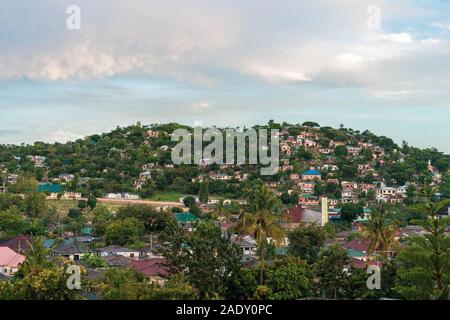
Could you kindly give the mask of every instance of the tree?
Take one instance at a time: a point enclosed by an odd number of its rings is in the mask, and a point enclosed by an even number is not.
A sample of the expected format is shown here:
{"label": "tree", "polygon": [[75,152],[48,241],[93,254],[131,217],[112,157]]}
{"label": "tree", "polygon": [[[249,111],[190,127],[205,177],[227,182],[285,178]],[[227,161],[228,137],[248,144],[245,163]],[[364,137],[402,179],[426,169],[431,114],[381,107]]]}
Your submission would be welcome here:
{"label": "tree", "polygon": [[203,203],[207,203],[208,202],[209,194],[209,184],[207,180],[200,184],[199,199],[199,201]]}
{"label": "tree", "polygon": [[305,260],[309,263],[313,263],[317,260],[319,255],[320,249],[323,245],[326,238],[326,234],[322,228],[316,224],[310,224],[302,223],[299,227],[292,231],[288,233],[289,243],[289,254],[300,258]]}
{"label": "tree", "polygon": [[360,204],[348,203],[346,203],[342,205],[340,213],[343,220],[347,222],[352,222],[359,216],[363,213],[363,206]]}
{"label": "tree", "polygon": [[86,200],[79,200],[78,203],[78,208],[81,210],[83,210],[87,208],[88,206],[88,204]]}
{"label": "tree", "polygon": [[84,300],[83,294],[89,290],[90,284],[86,277],[86,271],[81,267],[81,278],[82,290],[70,290],[67,285],[68,275],[66,271],[70,263],[66,260],[59,265],[53,264],[38,271],[27,274],[27,276],[22,278],[15,278],[11,281],[7,282],[0,281],[0,300]]}
{"label": "tree", "polygon": [[339,245],[337,244],[322,249],[320,252],[319,262],[317,264],[316,274],[319,278],[320,286],[320,291],[323,297],[336,299],[341,298],[345,295],[344,290],[348,284],[349,274],[343,269],[349,265],[350,259],[347,254],[347,251]]}
{"label": "tree", "polygon": [[420,226],[428,232],[422,237],[411,237],[409,245],[400,253],[398,258],[400,265],[399,273],[400,277],[406,284],[401,284],[395,289],[398,293],[407,299],[448,299],[450,280],[450,237],[446,232],[450,225],[450,217],[439,216],[450,204],[450,200],[446,200],[437,202],[435,199],[437,188],[425,186],[418,195],[424,201],[410,207],[412,210],[427,213],[427,218],[420,220],[413,220],[412,223]]}
{"label": "tree", "polygon": [[345,289],[348,284],[349,274],[343,269],[348,266],[350,261],[346,250],[339,245],[337,244],[322,249],[320,253],[319,261],[317,264],[316,274],[320,280],[320,291],[323,297],[337,299],[345,296]]}
{"label": "tree", "polygon": [[348,156],[348,152],[347,147],[339,145],[341,146],[336,146],[335,151],[334,149],[334,153],[337,157],[341,157],[343,158]]}
{"label": "tree", "polygon": [[162,231],[166,228],[175,225],[176,223],[175,217],[169,212],[162,210],[157,210],[154,207],[146,205],[131,205],[129,206],[122,207],[118,210],[117,215],[117,219],[131,218],[135,218],[140,220],[144,224],[146,232],[158,232]]}
{"label": "tree", "polygon": [[372,212],[368,222],[364,225],[363,234],[363,238],[370,240],[370,246],[369,244],[368,255],[376,252],[384,256],[388,254],[397,244],[395,237],[397,229],[395,225],[388,215],[384,207],[381,206],[374,208],[373,212]]}
{"label": "tree", "polygon": [[442,197],[446,199],[450,199],[450,174],[446,174],[444,177],[442,182],[440,186],[440,191],[442,195]]}
{"label": "tree", "polygon": [[183,199],[183,204],[184,202],[185,207],[190,208],[194,206],[195,206],[196,200],[195,202],[195,198],[191,196],[188,196]]}
{"label": "tree", "polygon": [[221,229],[211,222],[200,222],[197,227],[194,233],[184,234],[180,228],[174,228],[166,230],[160,235],[161,242],[166,244],[161,250],[161,254],[165,257],[167,261],[163,267],[173,274],[184,272],[189,283],[191,284],[198,290],[200,299],[208,299],[226,296],[226,284],[240,268],[240,261],[242,253],[239,247],[230,241],[228,237],[222,235]]}
{"label": "tree", "polygon": [[307,121],[303,123],[302,126],[307,127],[316,128],[321,126],[316,122],[308,121]]}
{"label": "tree", "polygon": [[260,262],[261,266],[260,283],[263,284],[264,264],[264,256],[265,246],[268,241],[272,241],[275,245],[282,245],[285,241],[285,233],[277,221],[274,212],[278,210],[279,206],[279,200],[273,192],[264,185],[258,185],[247,192],[248,212],[243,212],[240,216],[238,225],[238,229],[241,235],[245,235],[249,234],[253,235],[260,250]]}
{"label": "tree", "polygon": [[7,238],[16,236],[25,232],[27,228],[28,224],[26,220],[22,217],[17,207],[13,205],[8,210],[0,212],[0,238]]}
{"label": "tree", "polygon": [[133,246],[141,243],[144,230],[143,222],[135,218],[124,218],[126,219],[113,221],[106,229],[105,238],[106,245],[110,245]]}
{"label": "tree", "polygon": [[45,194],[39,193],[34,191],[34,192],[27,193],[23,202],[23,209],[28,216],[31,217],[42,217],[47,211],[47,205],[46,198]]}
{"label": "tree", "polygon": [[194,288],[188,284],[182,274],[175,275],[171,278],[162,287],[156,284],[143,274],[132,269],[111,268],[106,271],[104,280],[96,288],[103,300],[189,300],[197,298],[197,293]]}
{"label": "tree", "polygon": [[112,214],[105,205],[98,205],[93,211],[93,217],[94,215],[93,222],[94,227],[93,231],[94,235],[98,236],[102,236],[105,234],[106,230],[107,227],[112,220],[113,217]]}
{"label": "tree", "polygon": [[270,287],[270,292],[267,296],[268,299],[275,300],[294,300],[310,296],[311,292],[311,287],[313,280],[313,273],[308,265],[305,261],[294,257],[287,256],[276,262],[273,266],[269,266],[266,271],[265,282],[265,286]]}
{"label": "tree", "polygon": [[93,268],[106,268],[108,267],[108,263],[103,257],[95,255],[90,254],[86,254],[81,258],[81,262],[88,267]]}
{"label": "tree", "polygon": [[95,208],[97,205],[97,199],[95,197],[91,196],[90,196],[87,201],[87,207],[88,205],[91,209],[91,210],[95,209]]}

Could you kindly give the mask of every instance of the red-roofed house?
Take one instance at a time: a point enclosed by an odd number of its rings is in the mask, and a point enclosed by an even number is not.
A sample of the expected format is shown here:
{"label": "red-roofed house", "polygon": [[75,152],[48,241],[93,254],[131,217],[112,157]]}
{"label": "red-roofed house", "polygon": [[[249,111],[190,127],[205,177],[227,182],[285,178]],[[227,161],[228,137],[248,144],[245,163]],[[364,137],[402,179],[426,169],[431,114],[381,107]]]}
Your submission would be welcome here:
{"label": "red-roofed house", "polygon": [[8,247],[0,247],[0,273],[7,276],[10,276],[16,272],[17,272],[18,268],[23,261],[25,261],[25,256],[22,255],[15,252],[11,249]]}
{"label": "red-roofed house", "polygon": [[132,261],[131,266],[134,269],[147,275],[152,281],[156,282],[161,285],[166,281],[166,277],[170,275],[168,271],[162,267],[166,260],[163,258],[152,258],[152,259],[136,261]]}
{"label": "red-roofed house", "polygon": [[23,235],[20,235],[15,237],[1,243],[0,246],[9,248],[17,253],[22,253],[31,251],[33,241],[31,237]]}

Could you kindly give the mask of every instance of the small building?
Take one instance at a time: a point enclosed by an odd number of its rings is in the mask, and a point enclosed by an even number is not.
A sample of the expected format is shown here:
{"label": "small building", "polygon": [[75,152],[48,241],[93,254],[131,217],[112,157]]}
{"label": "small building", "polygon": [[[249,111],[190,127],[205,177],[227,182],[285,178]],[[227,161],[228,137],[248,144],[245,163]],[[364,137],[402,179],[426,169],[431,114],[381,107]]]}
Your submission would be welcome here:
{"label": "small building", "polygon": [[62,256],[69,259],[73,261],[78,261],[84,256],[87,254],[91,253],[91,250],[86,245],[70,244],[63,244],[52,250],[52,255],[55,256]]}
{"label": "small building", "polygon": [[139,260],[140,254],[141,253],[137,250],[128,248],[116,245],[112,245],[107,247],[96,249],[93,250],[100,256],[103,257],[118,256],[122,256],[131,259],[135,260]]}
{"label": "small building", "polygon": [[49,193],[57,194],[62,192],[62,186],[59,184],[42,183],[38,185],[38,192]]}
{"label": "small building", "polygon": [[320,172],[314,169],[311,169],[303,173],[302,174],[302,179],[306,181],[317,180],[321,180],[321,176]]}
{"label": "small building", "polygon": [[26,258],[22,255],[17,253],[8,247],[0,247],[0,274],[2,274],[8,277],[12,276],[15,272],[17,272],[20,265],[20,264],[24,262]]}
{"label": "small building", "polygon": [[171,274],[164,268],[165,258],[152,258],[148,259],[139,261],[132,261],[131,266],[133,269],[144,274],[149,277],[151,281],[161,285],[165,284],[166,278]]}

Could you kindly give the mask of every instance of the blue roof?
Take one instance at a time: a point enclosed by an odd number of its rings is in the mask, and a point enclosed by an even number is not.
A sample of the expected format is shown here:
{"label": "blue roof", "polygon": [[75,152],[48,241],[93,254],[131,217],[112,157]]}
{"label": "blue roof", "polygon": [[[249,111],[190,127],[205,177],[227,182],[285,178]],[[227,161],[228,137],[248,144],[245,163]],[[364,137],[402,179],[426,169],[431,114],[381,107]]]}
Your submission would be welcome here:
{"label": "blue roof", "polygon": [[38,187],[38,192],[43,192],[58,193],[62,192],[62,186],[60,185],[55,185],[47,183],[48,184],[40,184]]}
{"label": "blue roof", "polygon": [[302,175],[321,175],[319,171],[312,169],[310,170],[309,170],[303,173]]}

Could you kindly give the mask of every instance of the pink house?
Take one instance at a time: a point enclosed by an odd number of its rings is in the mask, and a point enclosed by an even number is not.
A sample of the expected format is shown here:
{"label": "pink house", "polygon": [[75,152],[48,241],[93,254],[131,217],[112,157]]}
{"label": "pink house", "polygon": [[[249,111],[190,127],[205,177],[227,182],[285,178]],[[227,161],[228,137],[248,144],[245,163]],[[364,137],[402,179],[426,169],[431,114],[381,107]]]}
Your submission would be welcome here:
{"label": "pink house", "polygon": [[23,261],[25,261],[25,256],[22,255],[15,252],[11,249],[8,247],[0,247],[0,273],[1,273],[7,276],[10,276],[16,272],[17,272],[18,268]]}

